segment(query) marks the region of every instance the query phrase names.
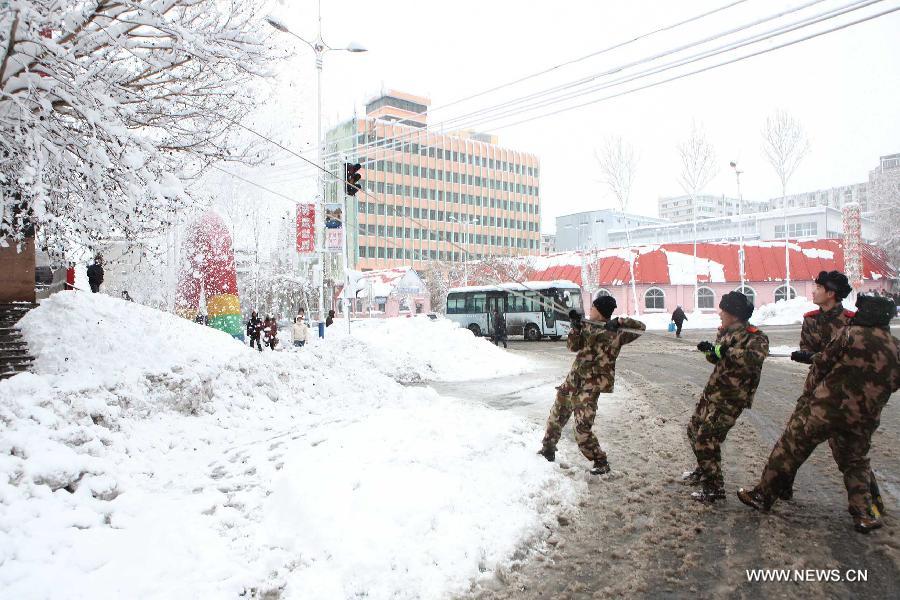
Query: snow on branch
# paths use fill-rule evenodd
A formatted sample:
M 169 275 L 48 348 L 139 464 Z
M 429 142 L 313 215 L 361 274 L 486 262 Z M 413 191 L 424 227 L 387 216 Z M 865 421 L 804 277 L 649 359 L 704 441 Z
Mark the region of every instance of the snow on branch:
M 260 154 L 236 129 L 258 101 L 251 91 L 254 77 L 269 75 L 268 66 L 276 53 L 268 43 L 269 29 L 260 17 L 265 0 L 222 2 L 218 0 L 10 0 L 0 15 L 0 187 L 3 215 L 0 238 L 20 239 L 36 226 L 41 243 L 57 258 L 77 243 L 90 246 L 111 236 L 135 239 L 165 230 L 174 212 L 191 204 L 187 185 L 213 163 L 221 161 L 256 162 Z

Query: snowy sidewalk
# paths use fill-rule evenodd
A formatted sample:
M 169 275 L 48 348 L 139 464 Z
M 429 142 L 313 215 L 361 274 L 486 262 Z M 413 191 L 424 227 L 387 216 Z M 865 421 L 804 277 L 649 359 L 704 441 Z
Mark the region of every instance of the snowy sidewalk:
M 461 376 L 445 358 L 457 355 L 469 371 L 481 365 L 481 374 L 514 373 L 528 365 L 461 330 L 419 319 L 396 325 L 407 332 L 375 332 L 369 344 L 356 337 L 336 336 L 298 351 L 258 353 L 215 331 L 154 310 L 99 295 L 60 294 L 33 311 L 22 327 L 37 358 L 36 373 L 20 375 L 0 384 L 0 589 L 14 598 L 82 598 L 233 598 L 241 594 L 279 593 L 281 598 L 441 598 L 465 591 L 472 582 L 502 568 L 520 548 L 540 538 L 557 513 L 577 504 L 577 486 L 550 465 L 533 459 L 539 428 L 522 417 L 474 403 L 440 397 L 428 387 L 405 387 L 397 381 Z M 384 360 L 394 336 L 406 346 L 393 362 Z

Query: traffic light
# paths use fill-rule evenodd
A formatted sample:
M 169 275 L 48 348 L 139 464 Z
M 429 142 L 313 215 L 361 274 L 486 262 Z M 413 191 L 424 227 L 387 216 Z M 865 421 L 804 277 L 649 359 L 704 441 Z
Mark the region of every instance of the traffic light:
M 361 175 L 358 173 L 362 166 L 358 163 L 353 164 L 349 163 L 345 163 L 346 194 L 353 197 L 361 188 Z

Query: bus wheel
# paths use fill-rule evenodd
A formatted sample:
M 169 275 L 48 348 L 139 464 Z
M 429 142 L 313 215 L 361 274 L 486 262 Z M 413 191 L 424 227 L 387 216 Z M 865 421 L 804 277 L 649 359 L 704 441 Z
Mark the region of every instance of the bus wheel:
M 529 324 L 524 331 L 524 337 L 526 341 L 536 341 L 540 339 L 541 335 L 540 331 L 537 326 L 533 324 Z
M 476 337 L 480 337 L 481 335 L 481 330 L 478 324 L 473 323 L 468 326 L 468 328 Z

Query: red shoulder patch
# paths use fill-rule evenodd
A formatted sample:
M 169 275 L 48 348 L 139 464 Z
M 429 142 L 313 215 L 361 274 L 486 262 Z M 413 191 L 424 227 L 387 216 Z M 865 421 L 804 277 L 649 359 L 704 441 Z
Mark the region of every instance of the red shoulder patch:
M 747 327 L 747 331 L 751 333 L 759 333 L 760 331 L 757 327 L 750 325 Z
M 843 314 L 844 314 L 845 317 L 852 318 L 854 317 L 856 313 L 853 311 L 845 309 Z
M 804 318 L 812 317 L 816 316 L 821 313 L 820 309 L 816 309 L 803 314 Z

